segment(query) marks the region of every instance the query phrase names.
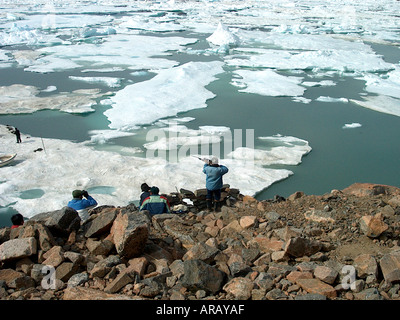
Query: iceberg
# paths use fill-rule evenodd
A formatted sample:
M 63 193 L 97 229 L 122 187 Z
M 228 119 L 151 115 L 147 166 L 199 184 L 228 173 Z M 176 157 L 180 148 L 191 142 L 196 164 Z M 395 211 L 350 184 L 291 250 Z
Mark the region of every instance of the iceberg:
M 231 47 L 238 46 L 240 43 L 239 37 L 237 36 L 229 30 L 229 28 L 220 22 L 216 30 L 212 35 L 207 38 L 207 41 L 215 45 L 220 46 L 227 46 Z

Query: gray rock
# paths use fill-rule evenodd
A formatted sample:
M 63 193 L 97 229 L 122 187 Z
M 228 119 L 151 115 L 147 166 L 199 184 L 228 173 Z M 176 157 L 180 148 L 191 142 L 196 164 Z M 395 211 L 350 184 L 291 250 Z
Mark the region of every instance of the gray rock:
M 222 272 L 215 268 L 207 264 L 200 260 L 194 260 L 190 260 L 184 261 L 184 275 L 182 278 L 181 282 L 183 286 L 192 291 L 195 292 L 199 290 L 204 290 L 207 292 L 216 293 L 221 289 L 224 277 Z
M 77 211 L 71 208 L 67 207 L 63 207 L 62 209 L 55 211 L 44 213 L 39 214 L 29 219 L 32 221 L 43 221 L 53 235 L 67 235 L 71 232 L 75 230 L 76 231 L 79 229 L 81 220 Z
M 107 232 L 111 229 L 113 223 L 117 215 L 117 210 L 114 208 L 108 208 L 103 211 L 99 213 L 97 217 L 92 220 L 88 221 L 85 225 L 85 231 L 86 229 L 85 236 L 88 238 L 93 237 L 97 237 Z
M 15 239 L 7 241 L 0 245 L 0 261 L 2 262 L 28 257 L 32 255 L 37 253 L 37 240 L 33 237 L 29 237 L 27 238 Z
M 80 285 L 88 281 L 89 279 L 89 275 L 87 272 L 83 272 L 81 273 L 75 274 L 69 278 L 67 285 L 68 288 L 75 287 Z

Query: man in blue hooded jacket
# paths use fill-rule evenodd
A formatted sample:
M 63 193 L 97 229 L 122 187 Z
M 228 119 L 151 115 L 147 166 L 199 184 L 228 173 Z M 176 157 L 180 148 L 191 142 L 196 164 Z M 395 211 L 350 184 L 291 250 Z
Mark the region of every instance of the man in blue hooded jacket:
M 72 193 L 73 199 L 68 202 L 67 206 L 76 210 L 78 213 L 82 221 L 86 221 L 89 217 L 88 209 L 95 207 L 97 205 L 97 201 L 92 197 L 89 195 L 87 191 L 83 190 L 74 190 Z M 84 197 L 85 199 L 82 198 Z
M 228 168 L 226 166 L 218 164 L 218 158 L 214 156 L 211 160 L 205 159 L 204 162 L 206 162 L 203 168 L 203 171 L 206 175 L 206 184 L 207 194 L 206 198 L 207 204 L 207 209 L 210 210 L 212 209 L 212 202 L 214 198 L 214 211 L 219 211 L 220 207 L 221 191 L 223 184 L 222 176 L 228 172 Z

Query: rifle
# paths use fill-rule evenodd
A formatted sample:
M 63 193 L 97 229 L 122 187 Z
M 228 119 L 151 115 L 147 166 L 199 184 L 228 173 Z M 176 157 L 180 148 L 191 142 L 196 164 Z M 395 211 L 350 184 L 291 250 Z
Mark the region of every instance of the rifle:
M 197 156 L 192 155 L 192 157 L 194 157 L 204 162 L 208 161 L 206 162 L 210 165 L 211 164 L 211 160 L 206 158 L 201 158 Z

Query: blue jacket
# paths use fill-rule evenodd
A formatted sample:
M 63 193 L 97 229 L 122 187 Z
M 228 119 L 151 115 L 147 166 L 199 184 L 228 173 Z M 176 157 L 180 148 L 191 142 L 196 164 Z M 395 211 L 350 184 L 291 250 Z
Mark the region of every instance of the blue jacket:
M 211 165 L 205 164 L 203 168 L 203 171 L 206 175 L 206 188 L 209 190 L 216 190 L 221 189 L 223 185 L 222 176 L 228 172 L 228 168 L 225 166 L 221 165 L 215 166 L 217 165 Z
M 93 206 L 97 205 L 97 201 L 90 196 L 86 199 L 80 199 L 74 198 L 70 201 L 68 202 L 67 206 L 76 210 L 80 210 Z
M 142 204 L 140 208 L 140 211 L 144 210 L 148 210 L 149 211 L 151 216 L 156 214 L 169 213 L 170 213 L 170 207 L 168 201 L 164 196 L 156 195 L 151 195 L 145 199 Z

